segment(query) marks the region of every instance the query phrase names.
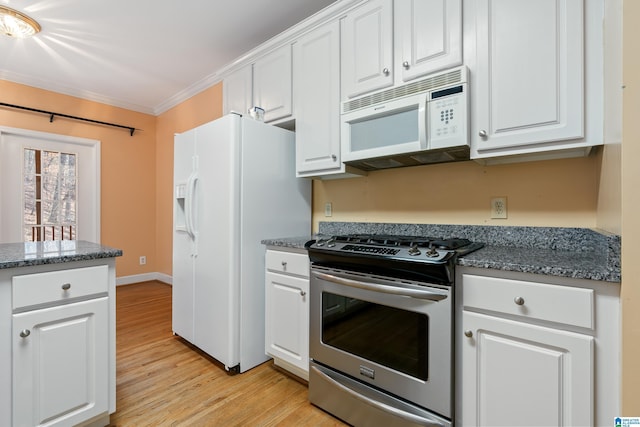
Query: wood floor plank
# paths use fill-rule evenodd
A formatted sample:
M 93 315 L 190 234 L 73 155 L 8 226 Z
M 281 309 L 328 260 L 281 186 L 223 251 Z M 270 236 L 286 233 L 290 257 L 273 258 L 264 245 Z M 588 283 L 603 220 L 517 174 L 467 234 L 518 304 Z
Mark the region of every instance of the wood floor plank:
M 221 364 L 180 338 L 173 335 L 171 328 L 171 287 L 160 282 L 152 281 L 117 287 L 116 356 L 117 373 L 116 412 L 112 414 L 110 427 L 174 426 L 179 427 L 253 426 L 268 427 L 334 427 L 347 425 L 307 402 L 307 384 L 284 373 L 269 361 L 242 374 L 229 375 Z

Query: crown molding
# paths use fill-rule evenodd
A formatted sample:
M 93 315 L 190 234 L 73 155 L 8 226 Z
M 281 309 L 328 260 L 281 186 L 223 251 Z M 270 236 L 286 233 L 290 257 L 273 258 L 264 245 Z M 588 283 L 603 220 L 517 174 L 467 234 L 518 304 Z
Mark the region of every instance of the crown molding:
M 339 0 L 320 11 L 252 49 L 228 64 L 166 100 L 154 108 L 153 114 L 159 115 L 165 112 L 204 90 L 220 82 L 227 76 L 241 68 L 252 63 L 257 59 L 286 44 L 291 43 L 305 34 L 324 24 L 340 18 L 349 11 L 369 0 Z

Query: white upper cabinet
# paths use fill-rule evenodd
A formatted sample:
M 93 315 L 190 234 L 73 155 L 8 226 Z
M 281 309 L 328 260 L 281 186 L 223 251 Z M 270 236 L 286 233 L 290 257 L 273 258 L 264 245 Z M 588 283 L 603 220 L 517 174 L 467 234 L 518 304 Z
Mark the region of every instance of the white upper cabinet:
M 461 0 L 395 0 L 394 4 L 395 20 L 395 69 L 403 82 L 441 70 L 462 64 L 462 7 Z
M 588 147 L 602 142 L 602 71 L 597 68 L 602 66 L 601 29 L 602 24 L 597 2 L 580 0 L 477 0 L 476 5 L 476 81 L 472 88 L 475 100 L 475 122 L 472 126 L 472 159 L 539 153 L 543 159 L 549 152 L 574 149 L 574 155 L 588 153 Z M 594 122 L 586 126 L 585 116 Z M 587 136 L 596 141 L 588 141 Z
M 233 111 L 245 115 L 252 106 L 252 65 L 250 64 L 225 77 L 223 81 L 223 116 Z
M 364 4 L 350 13 L 342 19 L 342 99 L 353 98 L 362 94 L 405 82 L 444 69 L 462 64 L 462 0 L 374 0 Z
M 233 111 L 245 115 L 253 107 L 259 107 L 265 110 L 264 121 L 269 122 L 291 116 L 293 111 L 292 94 L 292 59 L 291 44 L 287 44 L 260 57 L 253 63 L 243 67 L 225 77 L 223 81 L 223 114 L 227 114 Z
M 264 121 L 268 122 L 287 117 L 292 115 L 292 50 L 291 45 L 287 44 L 268 54 L 256 60 L 253 66 L 253 105 L 264 109 Z
M 341 22 L 342 67 L 343 85 L 343 98 L 350 98 L 368 92 L 393 85 L 393 25 L 392 0 L 375 0 L 366 3 L 346 16 Z
M 322 26 L 300 38 L 294 45 L 294 87 L 296 110 L 296 160 L 297 176 L 313 176 L 319 174 L 344 172 L 344 166 L 340 159 L 339 68 L 339 25 L 337 21 Z

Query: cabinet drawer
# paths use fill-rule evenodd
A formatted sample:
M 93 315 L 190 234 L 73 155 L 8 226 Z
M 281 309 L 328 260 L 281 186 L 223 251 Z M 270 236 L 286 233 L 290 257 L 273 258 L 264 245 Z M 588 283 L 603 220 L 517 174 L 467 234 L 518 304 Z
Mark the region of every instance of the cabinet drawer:
M 108 265 L 98 266 L 16 276 L 12 278 L 13 311 L 23 308 L 54 305 L 82 299 L 94 294 L 108 293 Z
M 271 271 L 302 276 L 305 277 L 309 277 L 309 259 L 307 253 L 296 253 L 284 251 L 270 250 L 266 250 L 266 268 Z
M 559 285 L 554 285 L 465 274 L 462 281 L 463 291 L 463 304 L 465 308 L 471 308 L 521 316 L 528 318 L 554 322 L 594 329 L 594 291 L 590 289 L 575 288 Z

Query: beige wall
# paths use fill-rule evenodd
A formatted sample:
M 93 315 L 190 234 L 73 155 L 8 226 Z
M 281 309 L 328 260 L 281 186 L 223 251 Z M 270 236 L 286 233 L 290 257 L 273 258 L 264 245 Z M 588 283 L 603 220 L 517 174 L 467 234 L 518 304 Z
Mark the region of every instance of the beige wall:
M 640 26 L 640 3 L 636 0 L 625 0 L 623 19 L 623 78 L 624 84 L 623 117 L 622 172 L 622 263 L 623 279 L 622 290 L 623 354 L 622 358 L 623 378 L 622 396 L 623 416 L 640 416 L 640 296 L 640 250 L 637 243 L 640 239 L 640 73 Z
M 126 130 L 69 120 L 57 117 L 51 124 L 47 115 L 0 107 L 0 126 L 19 128 L 92 139 L 101 141 L 101 243 L 122 249 L 125 254 L 116 260 L 118 276 L 133 275 L 156 271 L 155 259 L 156 251 L 155 225 L 156 221 L 155 160 L 156 118 L 152 116 L 10 82 L 0 80 L 1 102 L 134 127 L 141 130 L 130 136 Z M 147 264 L 140 267 L 138 258 L 143 255 L 147 257 Z
M 596 227 L 596 215 L 602 154 L 600 148 L 596 153 L 586 158 L 534 162 L 506 165 L 482 166 L 473 161 L 377 171 L 363 177 L 338 180 L 314 181 L 313 208 L 313 228 L 317 231 L 319 221 L 349 221 L 450 224 L 465 224 Z M 497 196 L 507 196 L 508 219 L 490 219 L 490 199 Z M 330 219 L 324 216 L 324 204 L 332 202 L 333 215 Z

